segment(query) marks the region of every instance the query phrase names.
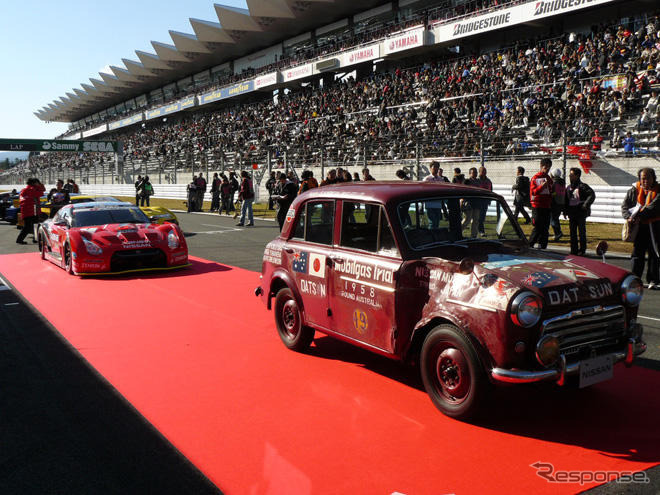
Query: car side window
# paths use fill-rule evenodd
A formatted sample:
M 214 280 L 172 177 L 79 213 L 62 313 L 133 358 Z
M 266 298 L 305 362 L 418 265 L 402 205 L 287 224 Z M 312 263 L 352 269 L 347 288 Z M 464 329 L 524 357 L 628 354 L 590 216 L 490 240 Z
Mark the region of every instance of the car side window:
M 313 202 L 311 201 L 307 203 L 305 228 L 306 228 L 305 241 L 322 244 L 332 245 L 333 239 L 335 205 L 334 201 L 323 201 Z
M 306 204 L 299 207 L 299 212 L 298 217 L 296 222 L 297 222 L 293 230 L 292 239 L 304 240 L 305 229 L 306 211 Z
M 365 203 L 344 201 L 343 206 L 341 233 L 341 246 L 392 256 L 396 256 L 398 252 L 392 231 L 382 206 Z

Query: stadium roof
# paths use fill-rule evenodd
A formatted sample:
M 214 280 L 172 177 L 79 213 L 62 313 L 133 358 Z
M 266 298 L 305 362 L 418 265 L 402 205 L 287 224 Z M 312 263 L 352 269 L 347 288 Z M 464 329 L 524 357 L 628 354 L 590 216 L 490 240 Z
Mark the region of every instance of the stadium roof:
M 190 75 L 271 46 L 297 35 L 384 3 L 383 0 L 363 0 L 359 2 L 352 0 L 246 0 L 248 9 L 244 9 L 214 4 L 218 22 L 195 19 L 189 19 L 194 34 L 169 31 L 172 43 L 151 41 L 155 53 L 135 51 L 139 61 L 123 58 L 124 67 L 110 66 L 112 74 L 99 73 L 100 79 L 93 77 L 86 83 L 40 109 L 33 113 L 40 119 L 46 121 L 72 122 Z

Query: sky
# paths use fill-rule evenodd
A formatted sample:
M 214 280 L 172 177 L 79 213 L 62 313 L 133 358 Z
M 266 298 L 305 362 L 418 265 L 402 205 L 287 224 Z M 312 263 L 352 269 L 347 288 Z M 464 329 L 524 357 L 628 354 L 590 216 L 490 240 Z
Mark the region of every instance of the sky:
M 188 0 L 184 2 L 155 0 L 114 0 L 110 2 L 31 0 L 3 0 L 0 13 L 0 138 L 27 138 L 31 139 L 52 138 L 67 130 L 67 123 L 43 123 L 32 113 L 76 88 L 82 89 L 81 83 L 91 84 L 89 78 L 100 79 L 99 72 L 111 65 L 123 68 L 122 58 L 138 61 L 136 50 L 154 53 L 151 41 L 173 44 L 168 30 L 194 34 L 188 18 L 219 22 L 211 0 Z M 237 7 L 248 8 L 243 0 L 216 0 L 216 3 Z

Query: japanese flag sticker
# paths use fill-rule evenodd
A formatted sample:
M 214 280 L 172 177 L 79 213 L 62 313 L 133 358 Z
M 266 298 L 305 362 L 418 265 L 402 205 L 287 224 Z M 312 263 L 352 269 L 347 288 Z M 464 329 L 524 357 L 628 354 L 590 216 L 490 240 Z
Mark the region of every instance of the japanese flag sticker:
M 309 258 L 309 274 L 321 278 L 325 278 L 326 256 L 321 254 L 310 253 Z

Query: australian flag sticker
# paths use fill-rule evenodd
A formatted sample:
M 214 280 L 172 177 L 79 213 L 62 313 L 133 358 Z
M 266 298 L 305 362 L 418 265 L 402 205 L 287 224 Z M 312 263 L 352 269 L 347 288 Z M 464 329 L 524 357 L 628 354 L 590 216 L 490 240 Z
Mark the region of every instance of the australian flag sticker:
M 308 267 L 308 253 L 303 251 L 297 252 L 296 251 L 293 256 L 292 267 L 294 271 L 302 273 L 307 273 Z
M 541 288 L 548 284 L 550 282 L 558 278 L 557 276 L 546 272 L 534 272 L 529 275 L 524 279 L 522 281 L 524 284 L 529 285 L 536 287 Z

